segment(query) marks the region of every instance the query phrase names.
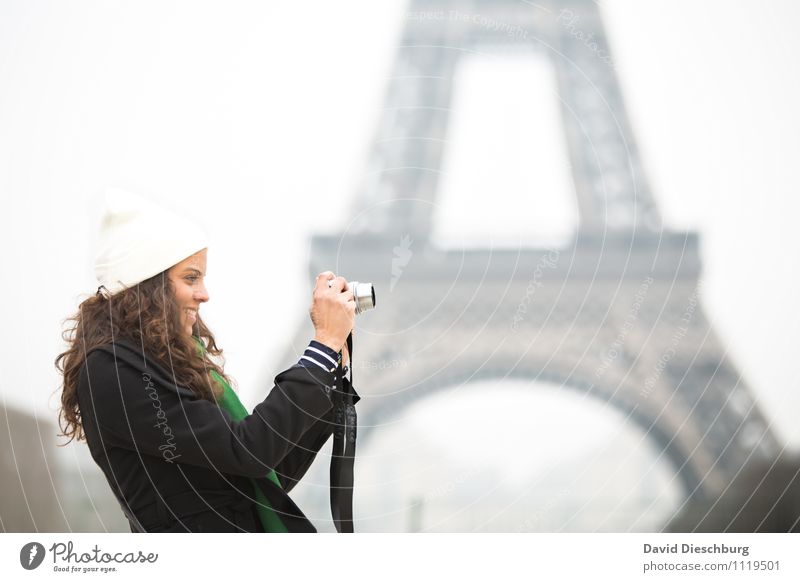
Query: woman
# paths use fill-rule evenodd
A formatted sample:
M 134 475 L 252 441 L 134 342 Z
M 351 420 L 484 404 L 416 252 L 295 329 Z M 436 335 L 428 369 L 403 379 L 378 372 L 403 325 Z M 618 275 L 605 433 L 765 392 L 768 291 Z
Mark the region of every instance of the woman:
M 315 532 L 315 528 L 287 495 L 306 471 L 332 432 L 334 398 L 339 397 L 336 376 L 347 369 L 346 338 L 354 326 L 355 302 L 346 280 L 328 271 L 317 276 L 310 312 L 316 335 L 296 364 L 278 375 L 268 396 L 248 415 L 231 388 L 215 338 L 200 316 L 200 306 L 210 299 L 205 284 L 208 242 L 202 230 L 192 223 L 141 198 L 119 191 L 108 192 L 95 270 L 100 286 L 96 294 L 82 302 L 70 328 L 63 334 L 70 347 L 55 362 L 64 379 L 59 418 L 64 437 L 87 441 L 92 457 L 104 473 L 131 524 L 131 531 L 164 532 Z

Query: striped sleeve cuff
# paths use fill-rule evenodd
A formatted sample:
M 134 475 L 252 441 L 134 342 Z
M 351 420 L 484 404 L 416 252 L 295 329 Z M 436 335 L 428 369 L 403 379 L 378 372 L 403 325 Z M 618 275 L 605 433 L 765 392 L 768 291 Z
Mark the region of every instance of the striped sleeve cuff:
M 332 349 L 325 345 L 312 339 L 298 363 L 298 365 L 305 367 L 317 366 L 331 373 L 335 372 L 337 368 L 340 355 Z

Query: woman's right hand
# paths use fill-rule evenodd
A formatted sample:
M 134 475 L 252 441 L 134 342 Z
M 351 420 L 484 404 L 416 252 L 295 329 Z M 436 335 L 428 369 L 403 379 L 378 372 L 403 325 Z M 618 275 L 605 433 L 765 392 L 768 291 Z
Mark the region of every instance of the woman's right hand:
M 315 329 L 315 340 L 338 352 L 342 349 L 348 336 L 354 327 L 355 319 L 355 303 L 353 293 L 344 277 L 336 277 L 332 271 L 326 271 L 318 275 L 313 293 L 312 302 L 309 310 L 311 319 Z

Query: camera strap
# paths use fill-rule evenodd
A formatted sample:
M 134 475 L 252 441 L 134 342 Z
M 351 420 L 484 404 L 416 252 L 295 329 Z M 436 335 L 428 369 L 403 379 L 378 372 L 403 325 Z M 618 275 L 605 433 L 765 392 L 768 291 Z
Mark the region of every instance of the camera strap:
M 353 533 L 353 497 L 354 467 L 357 421 L 356 409 L 353 402 L 352 383 L 353 351 L 352 333 L 347 338 L 347 345 L 350 361 L 349 371 L 350 373 L 349 384 L 345 385 L 342 358 L 339 359 L 336 378 L 337 388 L 334 411 L 334 436 L 332 458 L 330 468 L 330 496 L 332 517 L 338 533 Z

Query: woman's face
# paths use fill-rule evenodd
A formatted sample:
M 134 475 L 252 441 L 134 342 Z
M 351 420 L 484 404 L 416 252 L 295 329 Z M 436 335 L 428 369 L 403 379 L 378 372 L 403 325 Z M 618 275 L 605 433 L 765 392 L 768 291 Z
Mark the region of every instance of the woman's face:
M 197 319 L 199 305 L 209 300 L 208 294 L 205 287 L 204 280 L 206 269 L 207 249 L 203 249 L 170 268 L 167 273 L 175 289 L 175 293 L 178 305 L 181 312 L 181 320 L 184 331 L 191 336 Z

